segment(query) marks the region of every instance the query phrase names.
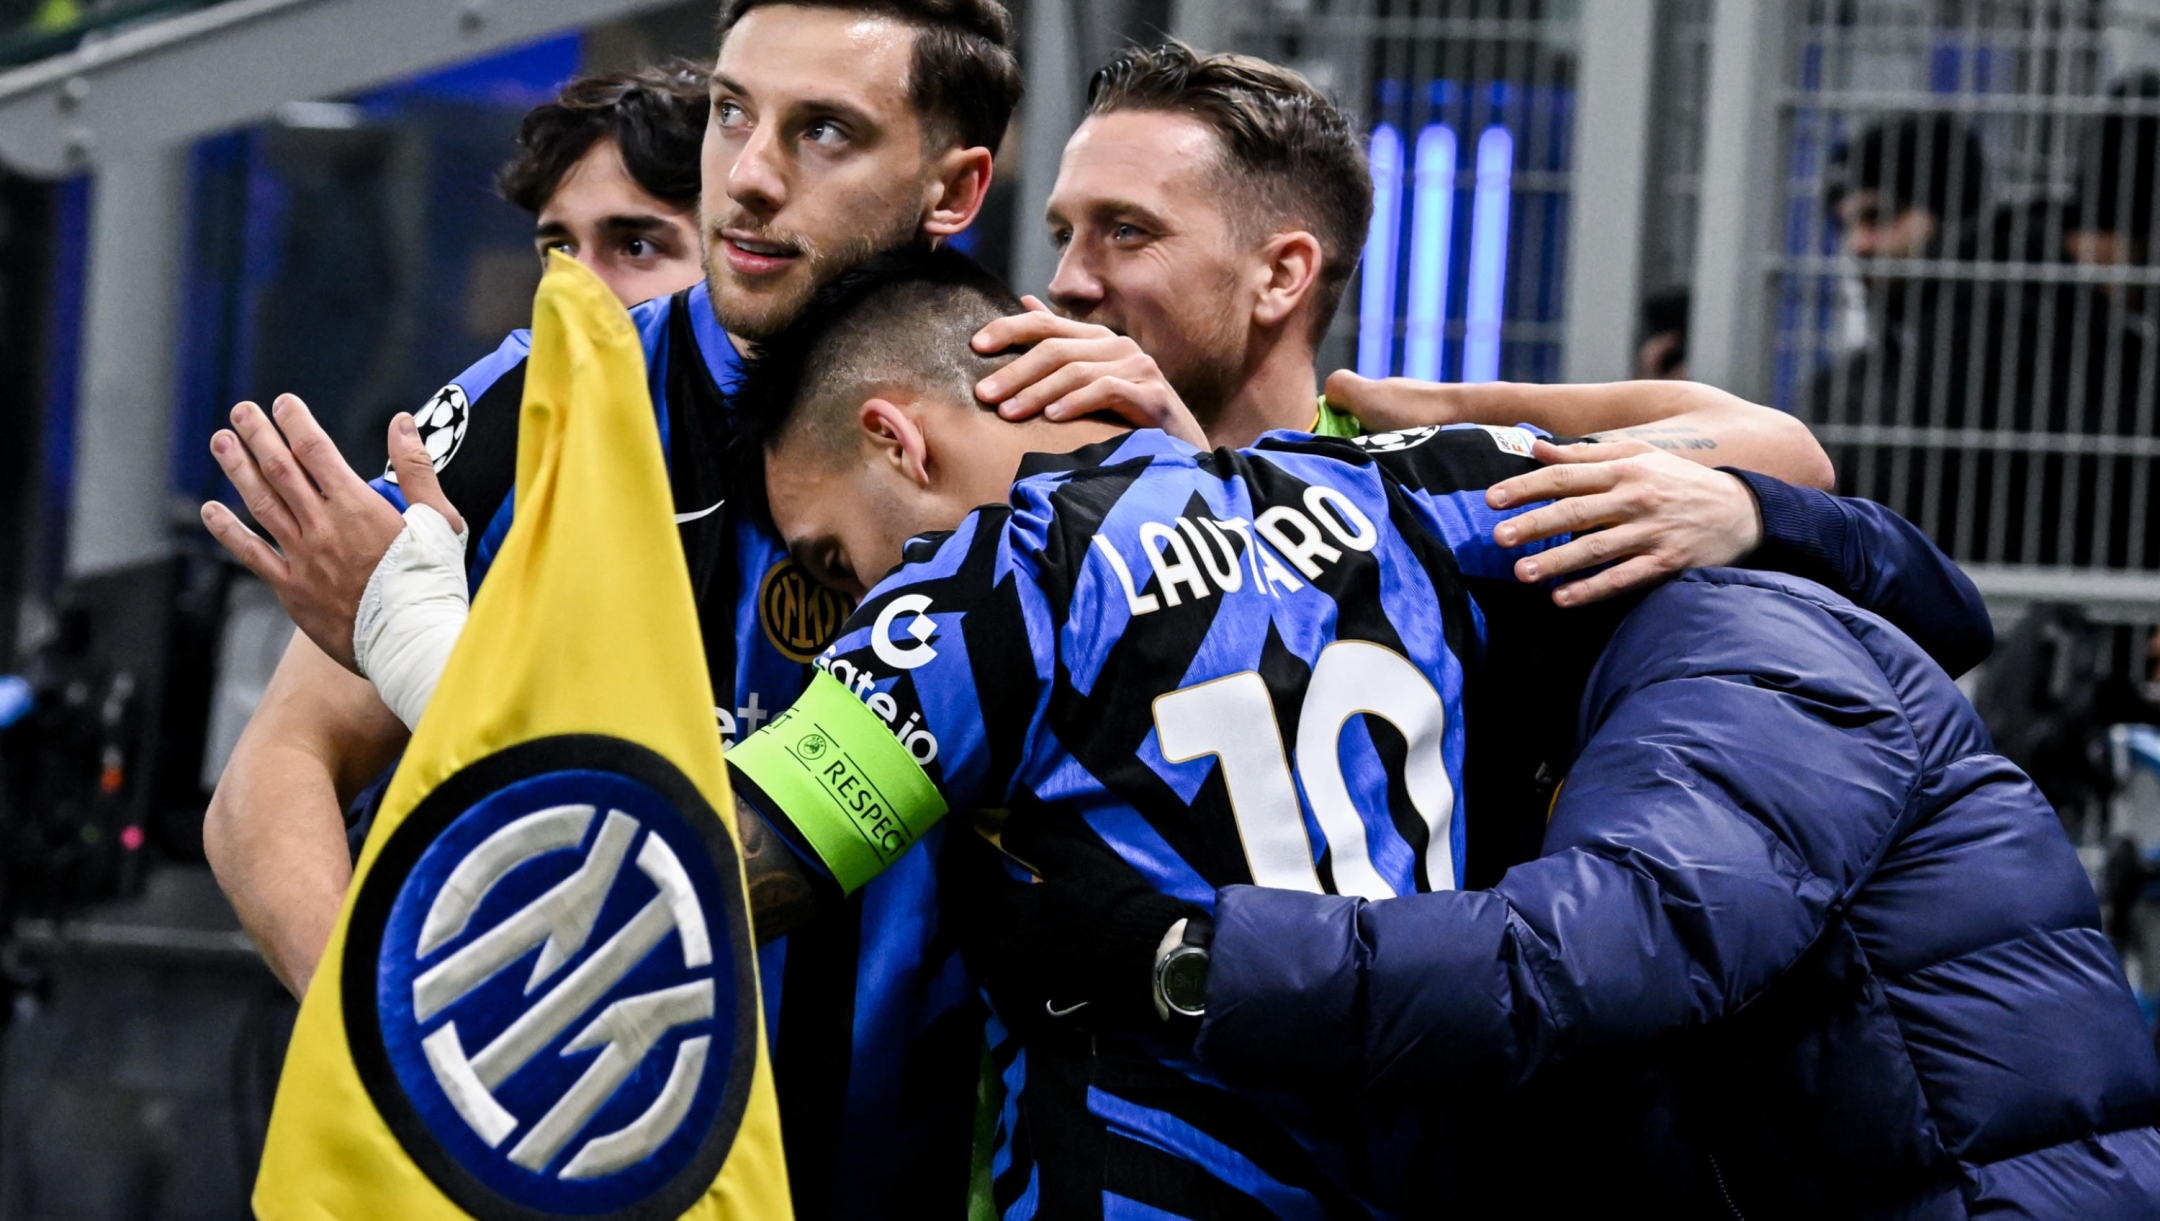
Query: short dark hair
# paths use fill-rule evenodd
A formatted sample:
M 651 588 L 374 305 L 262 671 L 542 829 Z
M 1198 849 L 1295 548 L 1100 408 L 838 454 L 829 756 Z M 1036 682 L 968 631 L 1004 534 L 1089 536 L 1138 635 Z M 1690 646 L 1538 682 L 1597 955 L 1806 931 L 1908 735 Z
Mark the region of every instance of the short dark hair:
M 996 152 L 1024 89 L 1013 45 L 1013 24 L 1007 9 L 995 0 L 725 0 L 718 25 L 720 41 L 752 10 L 784 4 L 882 15 L 917 29 L 909 72 L 909 100 L 923 120 L 926 136 L 952 141 L 962 148 L 985 147 Z
M 737 461 L 761 464 L 762 454 L 800 431 L 836 461 L 852 454 L 855 413 L 868 396 L 901 390 L 936 396 L 956 404 L 976 403 L 974 384 L 1015 357 L 1016 351 L 983 356 L 972 349 L 972 335 L 990 322 L 1025 310 L 1006 283 L 951 246 L 916 242 L 872 256 L 821 287 L 791 324 L 758 344 L 732 402 L 739 418 Z M 762 488 L 761 467 L 739 470 L 742 487 Z
M 702 67 L 682 60 L 638 71 L 587 76 L 571 80 L 554 100 L 530 110 L 521 123 L 515 155 L 497 172 L 496 188 L 504 199 L 535 215 L 546 205 L 572 167 L 601 139 L 613 139 L 631 176 L 648 194 L 677 207 L 695 207 L 700 195 L 700 151 L 710 107 L 708 75 Z
M 1829 169 L 1826 202 L 1834 211 L 1848 192 L 1874 190 L 1887 197 L 1896 211 L 1918 206 L 1948 225 L 1968 225 L 1979 216 L 1985 197 L 1985 160 L 1978 137 L 1963 123 L 1950 115 L 1907 115 L 1886 118 L 1835 151 Z
M 1372 212 L 1373 188 L 1363 143 L 1345 112 L 1296 71 L 1253 57 L 1231 54 L 1202 55 L 1181 41 L 1169 40 L 1150 47 L 1130 46 L 1117 53 L 1091 79 L 1087 96 L 1090 116 L 1133 111 L 1183 112 L 1200 120 L 1215 132 L 1224 150 L 1222 169 L 1224 213 L 1250 232 L 1256 224 L 1303 227 L 1317 236 L 1324 252 L 1312 338 L 1316 343 L 1332 320 L 1359 258 Z

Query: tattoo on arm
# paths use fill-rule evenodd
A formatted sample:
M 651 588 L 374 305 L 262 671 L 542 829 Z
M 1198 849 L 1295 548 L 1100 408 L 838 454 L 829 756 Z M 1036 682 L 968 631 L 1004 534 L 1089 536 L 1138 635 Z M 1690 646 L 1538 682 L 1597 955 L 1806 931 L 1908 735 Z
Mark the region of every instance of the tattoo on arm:
M 1586 439 L 1594 441 L 1608 441 L 1629 439 L 1642 441 L 1657 448 L 1675 452 L 1718 449 L 1718 441 L 1693 426 L 1652 424 L 1597 434 Z
M 816 914 L 818 903 L 811 876 L 792 850 L 772 828 L 755 806 L 738 794 L 735 802 L 755 938 L 762 945 L 805 925 Z

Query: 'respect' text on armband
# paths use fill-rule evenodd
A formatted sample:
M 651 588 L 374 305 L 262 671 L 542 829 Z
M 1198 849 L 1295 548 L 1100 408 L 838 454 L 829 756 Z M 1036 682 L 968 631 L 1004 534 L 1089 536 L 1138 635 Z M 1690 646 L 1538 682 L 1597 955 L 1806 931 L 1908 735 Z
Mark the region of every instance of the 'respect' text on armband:
M 852 893 L 891 865 L 948 812 L 942 795 L 886 723 L 838 680 L 819 669 L 801 697 L 791 707 L 727 752 L 727 761 L 763 795 L 770 812 L 786 819 L 803 843 L 822 861 L 845 893 Z

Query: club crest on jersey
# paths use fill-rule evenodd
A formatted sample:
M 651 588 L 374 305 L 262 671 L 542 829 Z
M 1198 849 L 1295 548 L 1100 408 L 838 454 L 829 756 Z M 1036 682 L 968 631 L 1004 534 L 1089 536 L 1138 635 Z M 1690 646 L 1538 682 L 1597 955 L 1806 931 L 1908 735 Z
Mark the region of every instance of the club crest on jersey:
M 479 1218 L 574 1216 L 676 1217 L 710 1186 L 739 1126 L 755 1062 L 755 979 L 739 862 L 723 824 L 686 777 L 658 755 L 618 739 L 575 735 L 524 743 L 470 765 L 428 795 L 386 842 L 356 898 L 342 970 L 346 1026 L 355 1062 L 374 1102 L 413 1160 L 461 1207 Z
M 848 598 L 813 582 L 792 557 L 773 564 L 761 581 L 758 603 L 759 621 L 770 644 L 793 661 L 808 662 L 826 649 L 837 637 L 854 605 Z

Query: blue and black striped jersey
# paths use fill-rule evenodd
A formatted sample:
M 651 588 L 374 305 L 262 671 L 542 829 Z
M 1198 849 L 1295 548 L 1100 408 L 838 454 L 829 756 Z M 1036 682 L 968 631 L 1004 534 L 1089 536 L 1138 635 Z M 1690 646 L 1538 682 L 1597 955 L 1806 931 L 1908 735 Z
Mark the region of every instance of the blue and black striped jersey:
M 1479 794 L 1465 785 L 1466 688 L 1481 682 L 1486 624 L 1469 582 L 1506 581 L 1523 550 L 1496 547 L 1484 488 L 1535 467 L 1524 429 L 1464 427 L 1335 440 L 1274 433 L 1249 450 L 1198 452 L 1156 431 L 1137 432 L 1060 457 L 1033 456 L 1006 505 L 978 509 L 954 532 L 911 543 L 906 564 L 877 587 L 823 656 L 810 694 L 738 755 L 742 783 L 849 888 L 908 858 L 912 843 L 943 810 L 979 812 L 1009 858 L 1026 863 L 1054 836 L 1112 853 L 1159 890 L 1209 909 L 1218 888 L 1238 882 L 1377 898 L 1464 885 Z M 1184 1050 L 1136 1038 L 1000 1045 L 996 1062 L 1008 1091 L 993 1173 L 1005 1216 L 1364 1215 L 1341 1163 L 1353 1153 L 1315 1117 L 1221 1089 Z M 920 773 L 896 765 L 895 742 Z
M 965 1213 L 986 1016 L 950 929 L 940 919 L 938 852 L 921 853 L 833 912 L 760 952 L 796 1216 L 866 1218 Z M 631 309 L 645 343 L 650 390 L 659 419 L 681 536 L 697 603 L 721 736 L 731 744 L 801 695 L 814 657 L 835 638 L 851 607 L 844 598 L 811 582 L 777 537 L 731 497 L 724 454 L 734 431 L 726 394 L 739 375 L 739 360 L 701 285 Z M 522 330 L 439 392 L 415 415 L 446 492 L 474 529 L 467 562 L 474 588 L 483 581 L 513 518 L 517 435 L 529 338 Z M 375 486 L 403 508 L 395 481 L 385 476 Z

